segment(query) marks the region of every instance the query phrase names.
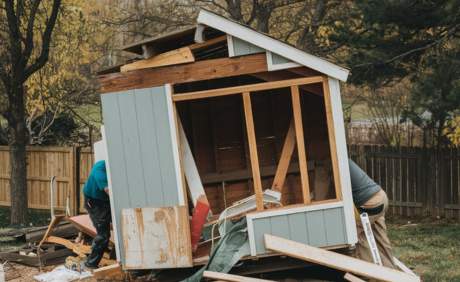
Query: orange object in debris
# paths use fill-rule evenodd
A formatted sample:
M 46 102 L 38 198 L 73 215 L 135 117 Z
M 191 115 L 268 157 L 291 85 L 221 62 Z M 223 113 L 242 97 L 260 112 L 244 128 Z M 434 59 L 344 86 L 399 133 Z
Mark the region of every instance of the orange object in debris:
M 191 237 L 192 253 L 196 253 L 202 232 L 203 227 L 206 220 L 207 215 L 210 209 L 210 208 L 209 204 L 204 203 L 199 200 L 198 200 L 195 208 L 193 214 L 191 225 Z

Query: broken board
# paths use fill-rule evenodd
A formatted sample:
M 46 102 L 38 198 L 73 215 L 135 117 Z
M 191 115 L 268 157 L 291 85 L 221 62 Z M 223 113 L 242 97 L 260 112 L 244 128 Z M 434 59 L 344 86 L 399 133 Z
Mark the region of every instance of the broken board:
M 63 263 L 68 256 L 73 254 L 73 251 L 62 246 L 51 244 L 44 243 L 41 247 L 45 252 L 38 256 L 33 256 L 27 255 L 32 252 L 36 254 L 37 247 L 23 247 L 18 250 L 5 252 L 0 253 L 0 259 L 3 261 L 8 261 L 33 266 L 40 267 L 54 265 L 58 264 Z M 27 254 L 20 254 L 24 252 Z
M 158 269 L 182 267 L 192 267 L 192 258 L 188 218 L 188 211 L 186 206 L 171 206 L 169 207 L 150 207 L 130 209 L 122 209 L 122 229 L 126 269 Z
M 402 281 L 409 282 L 420 282 L 420 278 L 416 276 L 411 275 L 392 269 L 340 254 L 296 242 L 267 234 L 264 234 L 265 246 L 268 249 L 282 254 L 309 261 L 329 267 L 341 270 L 358 274 L 367 277 L 389 282 L 398 282 Z

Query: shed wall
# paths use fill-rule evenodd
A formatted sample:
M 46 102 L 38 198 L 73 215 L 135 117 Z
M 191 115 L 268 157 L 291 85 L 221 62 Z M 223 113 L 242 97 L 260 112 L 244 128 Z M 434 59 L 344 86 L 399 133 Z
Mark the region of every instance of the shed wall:
M 327 247 L 347 244 L 347 233 L 345 227 L 345 220 L 343 206 L 329 209 L 299 212 L 290 214 L 285 214 L 268 217 L 252 219 L 252 226 L 254 242 L 251 247 L 255 249 L 255 253 L 250 253 L 253 255 L 260 255 L 272 252 L 265 249 L 263 234 L 267 233 L 272 235 L 317 247 Z
M 121 258 L 124 267 L 125 254 L 122 239 L 121 210 L 126 208 L 172 206 L 183 205 L 178 188 L 182 189 L 182 183 L 178 183 L 177 171 L 176 166 L 178 161 L 174 157 L 177 144 L 177 140 L 172 140 L 171 130 L 172 122 L 169 118 L 168 104 L 165 86 L 112 93 L 102 95 L 102 103 L 105 125 L 108 155 L 113 193 L 113 206 L 120 246 Z

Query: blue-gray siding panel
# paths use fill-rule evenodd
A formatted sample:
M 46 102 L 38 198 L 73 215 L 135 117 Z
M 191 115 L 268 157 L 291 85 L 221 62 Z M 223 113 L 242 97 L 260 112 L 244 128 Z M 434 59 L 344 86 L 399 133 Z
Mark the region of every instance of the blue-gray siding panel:
M 344 238 L 346 233 L 345 224 L 343 220 L 344 216 L 343 210 L 339 208 L 338 212 L 335 210 L 324 210 L 324 216 L 326 223 L 326 239 L 328 245 L 338 245 L 343 244 L 340 238 Z
M 175 163 L 172 144 L 178 140 L 171 140 L 171 132 L 165 88 L 161 87 L 134 90 L 101 95 L 110 166 L 113 195 L 113 207 L 116 217 L 119 247 L 123 268 L 125 263 L 125 257 L 122 237 L 121 210 L 127 208 L 179 205 L 179 199 Z
M 313 211 L 306 214 L 307 226 L 309 233 L 309 245 L 320 247 L 327 245 L 326 236 L 326 232 L 325 225 L 326 225 L 324 217 L 324 211 L 320 210 L 316 211 Z
M 274 65 L 288 63 L 292 63 L 293 61 L 286 58 L 277 54 L 273 53 L 272 54 L 272 64 Z
M 237 56 L 247 55 L 250 54 L 261 53 L 265 52 L 265 50 L 240 39 L 235 37 L 233 37 L 234 55 Z
M 263 219 L 254 220 L 253 223 L 253 227 L 256 232 L 257 232 L 258 236 L 256 236 L 255 245 L 256 243 L 256 249 L 262 254 L 267 253 L 271 253 L 271 251 L 266 250 L 265 247 L 263 236 L 263 234 L 267 233 L 270 234 L 272 233 L 272 229 L 271 225 L 270 218 L 261 218 Z
M 347 244 L 347 237 L 345 229 L 343 208 L 333 208 L 331 209 L 302 212 L 264 218 L 252 219 L 256 251 L 258 255 L 271 252 L 266 250 L 264 245 L 263 234 L 266 233 L 283 238 L 317 247 L 326 247 Z

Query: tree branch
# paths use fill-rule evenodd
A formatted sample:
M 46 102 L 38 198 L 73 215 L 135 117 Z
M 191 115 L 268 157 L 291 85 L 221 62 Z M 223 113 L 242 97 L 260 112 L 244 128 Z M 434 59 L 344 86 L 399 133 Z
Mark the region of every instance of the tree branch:
M 60 6 L 62 0 L 54 0 L 51 14 L 46 25 L 46 27 L 42 37 L 42 50 L 40 55 L 31 66 L 24 70 L 23 82 L 34 73 L 38 70 L 45 65 L 48 60 L 49 56 L 50 47 L 52 31 L 53 31 L 57 18 Z

